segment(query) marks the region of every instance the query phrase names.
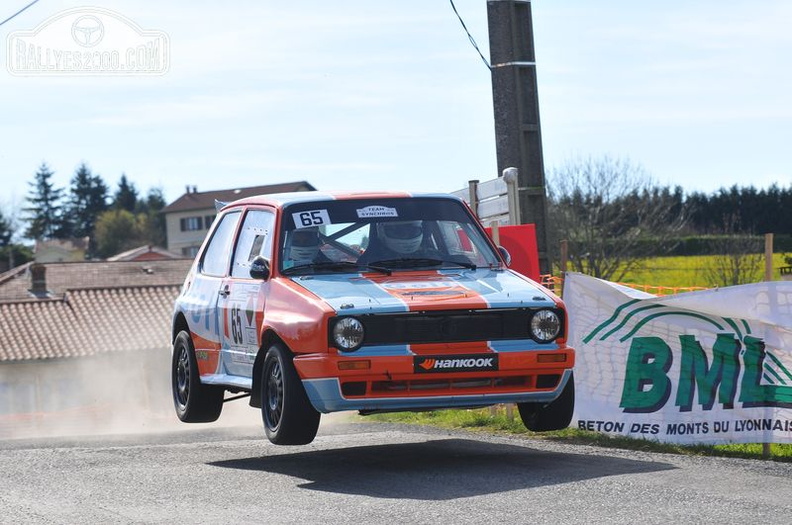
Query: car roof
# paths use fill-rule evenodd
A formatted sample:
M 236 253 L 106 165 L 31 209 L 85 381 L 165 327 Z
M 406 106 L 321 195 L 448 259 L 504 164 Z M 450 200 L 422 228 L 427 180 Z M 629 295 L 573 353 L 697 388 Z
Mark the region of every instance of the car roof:
M 386 191 L 354 192 L 335 192 L 304 191 L 295 192 L 259 195 L 242 199 L 226 204 L 224 208 L 236 207 L 250 205 L 267 205 L 281 208 L 295 203 L 318 202 L 333 200 L 354 200 L 378 198 L 444 198 L 462 201 L 459 197 L 453 195 L 441 193 L 421 193 Z

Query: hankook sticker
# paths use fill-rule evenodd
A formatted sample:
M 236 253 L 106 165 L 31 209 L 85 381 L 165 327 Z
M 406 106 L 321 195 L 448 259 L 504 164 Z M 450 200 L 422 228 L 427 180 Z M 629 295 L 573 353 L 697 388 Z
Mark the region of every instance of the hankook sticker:
M 470 355 L 432 356 L 414 356 L 414 371 L 418 373 L 460 372 L 473 371 L 493 371 L 498 370 L 498 354 L 474 354 Z

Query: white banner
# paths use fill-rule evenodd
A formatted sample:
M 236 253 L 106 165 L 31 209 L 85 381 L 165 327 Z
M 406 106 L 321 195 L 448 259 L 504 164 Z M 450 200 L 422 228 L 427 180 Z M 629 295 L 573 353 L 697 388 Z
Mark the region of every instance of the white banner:
M 577 352 L 575 371 L 576 403 L 573 427 L 658 441 L 683 444 L 763 443 L 792 443 L 792 282 L 767 282 L 659 297 L 580 274 L 568 273 L 565 280 L 563 297 L 569 313 L 569 343 Z

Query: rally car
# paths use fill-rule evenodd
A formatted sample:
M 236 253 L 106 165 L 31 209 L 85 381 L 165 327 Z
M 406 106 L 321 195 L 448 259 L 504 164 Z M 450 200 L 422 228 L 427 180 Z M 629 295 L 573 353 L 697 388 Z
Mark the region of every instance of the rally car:
M 364 413 L 489 406 L 500 403 L 516 403 L 525 426 L 536 431 L 559 429 L 569 425 L 574 405 L 574 350 L 566 345 L 567 319 L 563 302 L 548 290 L 508 268 L 508 251 L 495 246 L 467 205 L 455 196 L 430 194 L 301 192 L 245 198 L 222 207 L 188 274 L 175 305 L 172 328 L 172 393 L 177 416 L 183 422 L 208 422 L 218 419 L 225 401 L 249 396 L 250 405 L 261 409 L 266 434 L 274 444 L 307 444 L 316 437 L 321 413 L 354 410 Z

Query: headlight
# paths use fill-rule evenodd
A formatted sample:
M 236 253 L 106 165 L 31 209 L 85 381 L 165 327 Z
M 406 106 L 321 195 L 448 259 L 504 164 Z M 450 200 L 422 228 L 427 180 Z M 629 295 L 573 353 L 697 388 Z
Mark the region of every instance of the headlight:
M 357 318 L 351 317 L 343 317 L 336 321 L 332 329 L 332 339 L 341 351 L 349 352 L 357 350 L 363 344 L 364 334 L 364 329 L 363 325 Z
M 561 320 L 555 311 L 546 309 L 536 311 L 530 320 L 530 330 L 533 338 L 539 342 L 550 342 L 558 336 L 561 330 Z

